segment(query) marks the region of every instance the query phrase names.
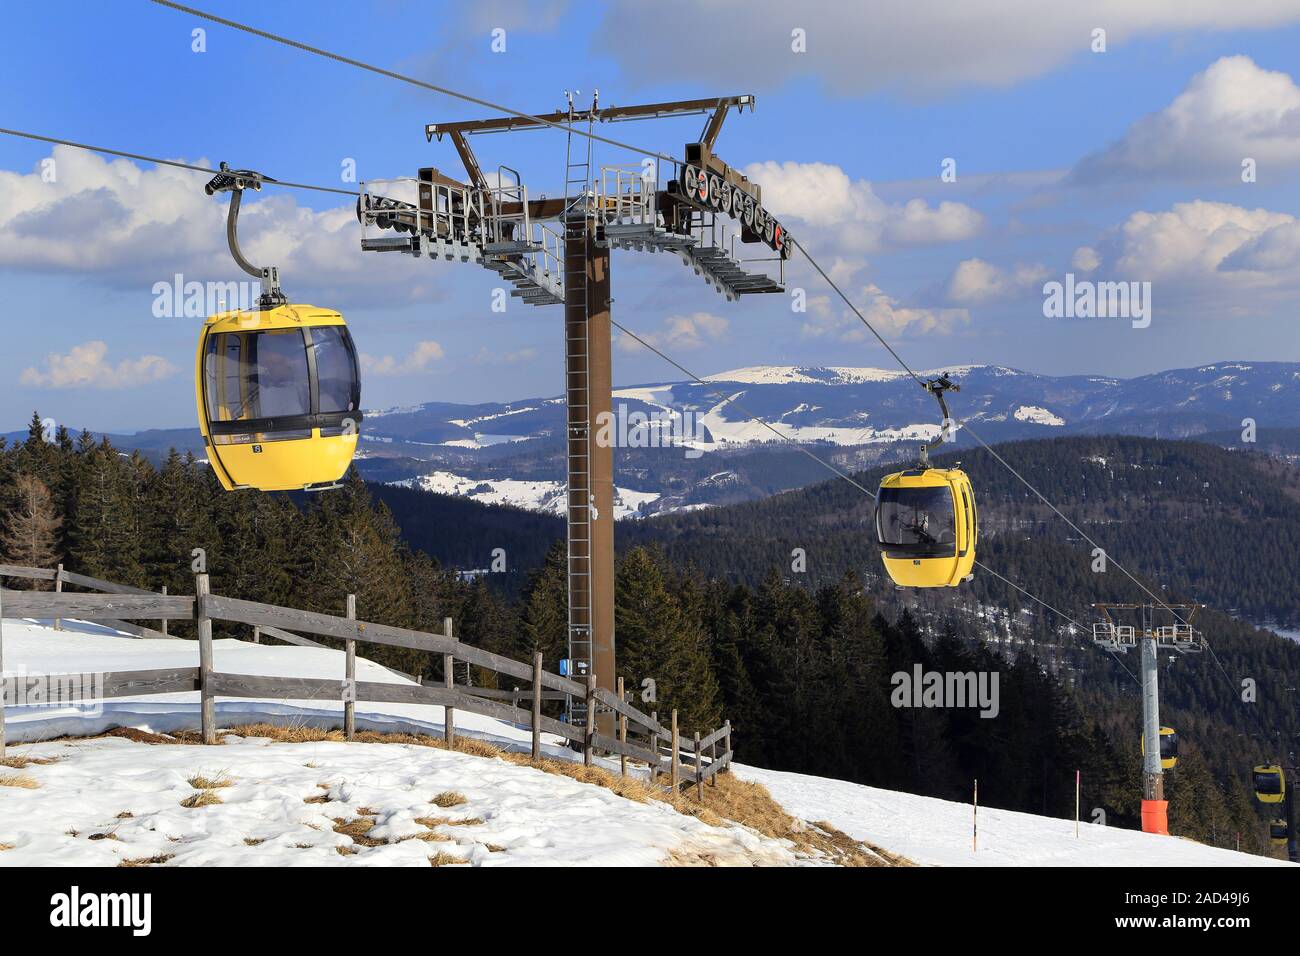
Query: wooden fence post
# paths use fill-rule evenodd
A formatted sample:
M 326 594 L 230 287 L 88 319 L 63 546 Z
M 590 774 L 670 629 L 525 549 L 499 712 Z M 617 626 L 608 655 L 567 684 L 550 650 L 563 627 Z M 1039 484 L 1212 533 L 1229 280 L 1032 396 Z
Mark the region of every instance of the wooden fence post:
M 252 635 L 252 642 L 255 644 L 260 644 L 261 638 L 261 630 L 260 626 L 253 626 Z
M 649 779 L 652 784 L 656 783 L 659 771 L 659 735 L 656 729 L 652 729 L 650 736 L 649 746 L 654 758 L 649 768 Z M 657 728 L 657 711 L 651 712 L 651 723 Z
M 671 741 L 670 783 L 672 791 L 676 793 L 679 781 L 679 741 L 678 712 L 674 708 L 671 713 L 671 721 L 670 725 Z
M 712 771 L 710 779 L 710 786 L 717 787 L 717 779 L 721 769 L 714 766 L 717 760 L 717 746 L 716 740 L 710 744 L 710 770 Z
M 586 697 L 586 723 L 584 739 L 584 766 L 592 766 L 594 758 L 594 738 L 596 730 L 595 723 L 596 699 L 596 678 L 594 673 L 589 673 L 587 678 Z
M 539 760 L 541 755 L 541 729 L 540 725 L 542 700 L 542 685 L 541 678 L 543 667 L 543 652 L 536 652 L 534 656 L 532 685 L 533 689 L 532 710 L 532 750 L 531 754 L 534 761 Z
M 619 712 L 618 717 L 618 738 L 621 745 L 626 746 L 627 736 L 627 716 Z M 624 678 L 620 675 L 617 679 L 617 693 L 620 703 L 625 703 L 624 694 Z M 620 776 L 627 777 L 627 759 L 625 751 L 620 751 Z
M 454 749 L 455 743 L 455 709 L 448 704 L 444 709 L 444 739 L 448 749 Z M 454 656 L 450 654 L 444 654 L 444 685 L 450 692 L 454 687 Z M 444 635 L 449 638 L 453 638 L 453 620 L 449 617 L 444 617 Z
M 703 772 L 701 750 L 700 742 L 701 736 L 697 730 L 694 735 L 695 765 L 695 779 L 697 799 L 703 803 Z
M 355 736 L 355 680 L 356 658 L 356 641 L 350 639 L 345 641 L 345 681 L 351 693 L 347 694 L 344 703 L 344 732 L 346 740 L 353 740 Z M 356 621 L 356 594 L 348 594 L 346 598 L 346 617 L 351 621 Z
M 63 577 L 63 564 L 57 564 L 55 579 L 55 593 L 62 593 Z M 57 632 L 62 630 L 62 618 L 56 617 L 54 621 L 54 628 Z
M 169 620 L 166 618 L 162 618 L 160 622 L 160 627 L 161 633 L 165 636 L 169 636 Z M 161 586 L 161 593 L 165 598 L 168 594 L 168 589 L 166 585 Z
M 215 711 L 215 702 L 212 687 L 213 658 L 212 627 L 211 619 L 204 613 L 203 600 L 210 592 L 208 574 L 200 573 L 195 576 L 196 609 L 197 627 L 199 642 L 199 675 L 201 702 L 201 723 L 202 743 L 207 744 L 216 744 Z
M 724 722 L 725 729 L 724 740 L 724 754 L 725 766 L 718 772 L 730 772 L 732 746 L 731 737 L 731 725 L 729 719 Z

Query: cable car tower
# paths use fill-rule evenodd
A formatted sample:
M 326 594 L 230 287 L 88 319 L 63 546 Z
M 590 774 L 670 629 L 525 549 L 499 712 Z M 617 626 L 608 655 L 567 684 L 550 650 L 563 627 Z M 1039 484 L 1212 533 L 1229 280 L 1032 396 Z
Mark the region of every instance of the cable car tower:
M 362 182 L 357 207 L 363 250 L 475 263 L 498 274 L 513 286 L 511 295 L 532 306 L 564 305 L 569 675 L 580 680 L 593 673 L 599 688 L 615 690 L 613 449 L 594 439 L 612 411 L 611 254 L 614 249 L 673 253 L 731 302 L 746 294 L 781 293 L 785 288 L 785 261 L 794 249 L 781 223 L 762 207 L 760 187 L 716 156 L 713 149 L 728 111 L 754 110 L 753 95 L 601 108 L 596 95 L 587 109 L 574 108 L 574 96 L 566 91 L 567 108 L 541 116 L 512 116 L 427 125 L 426 141 L 450 139 L 468 181 L 449 176 L 432 167 L 420 168 L 416 178 Z M 492 179 L 484 173 L 469 143 L 472 136 L 547 128 L 559 124 L 568 128 L 564 196 L 531 198 L 517 170 L 501 165 Z M 683 160 L 661 163 L 653 156 L 638 164 L 602 166 L 594 177 L 592 128 L 600 123 L 687 116 L 708 117 L 698 141 L 686 145 Z M 766 246 L 763 255 L 742 259 L 736 243 Z M 585 725 L 585 710 L 569 701 L 568 720 Z M 600 715 L 601 732 L 613 734 L 611 713 Z
M 1202 633 L 1189 624 L 1201 604 L 1123 604 L 1099 603 L 1092 605 L 1104 620 L 1092 624 L 1092 641 L 1107 651 L 1123 653 L 1140 644 L 1143 706 L 1143 774 L 1142 827 L 1145 832 L 1168 834 L 1167 807 L 1163 791 L 1162 749 L 1167 735 L 1163 734 L 1159 716 L 1158 681 L 1158 652 L 1163 648 L 1183 654 L 1203 652 L 1208 646 Z M 1138 624 L 1118 624 L 1111 612 L 1132 618 L 1136 616 Z M 1172 616 L 1173 623 L 1159 623 L 1166 613 Z

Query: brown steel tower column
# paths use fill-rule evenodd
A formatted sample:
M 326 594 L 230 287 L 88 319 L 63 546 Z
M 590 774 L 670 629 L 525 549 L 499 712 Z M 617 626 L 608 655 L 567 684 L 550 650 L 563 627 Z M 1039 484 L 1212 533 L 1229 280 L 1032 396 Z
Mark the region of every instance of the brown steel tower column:
M 596 676 L 598 688 L 615 691 L 615 647 L 613 598 L 614 525 L 613 441 L 598 441 L 601 421 L 610 421 L 612 377 L 610 309 L 610 249 L 595 246 L 593 223 L 584 215 L 565 222 L 565 307 L 568 505 L 569 653 L 577 671 L 584 667 Z M 612 734 L 612 714 L 604 713 L 597 723 L 601 733 Z M 569 719 L 584 724 L 585 716 L 572 707 Z

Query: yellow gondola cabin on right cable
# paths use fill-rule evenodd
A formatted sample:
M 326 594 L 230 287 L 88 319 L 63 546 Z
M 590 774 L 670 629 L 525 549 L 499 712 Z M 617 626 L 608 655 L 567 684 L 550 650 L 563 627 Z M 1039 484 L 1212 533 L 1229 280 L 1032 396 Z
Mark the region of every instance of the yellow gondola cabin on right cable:
M 978 536 L 978 520 L 973 487 L 968 476 L 958 468 L 941 469 L 930 467 L 928 453 L 949 436 L 952 425 L 943 392 L 960 389 L 944 375 L 923 384 L 938 400 L 944 417 L 939 436 L 921 448 L 920 460 L 916 468 L 887 475 L 879 487 L 874 525 L 884 567 L 895 584 L 901 587 L 953 587 L 970 578 L 973 570 Z
M 1254 767 L 1253 782 L 1256 797 L 1261 803 L 1274 804 L 1281 803 L 1285 800 L 1286 792 L 1286 782 L 1282 767 L 1275 764 L 1258 766 Z

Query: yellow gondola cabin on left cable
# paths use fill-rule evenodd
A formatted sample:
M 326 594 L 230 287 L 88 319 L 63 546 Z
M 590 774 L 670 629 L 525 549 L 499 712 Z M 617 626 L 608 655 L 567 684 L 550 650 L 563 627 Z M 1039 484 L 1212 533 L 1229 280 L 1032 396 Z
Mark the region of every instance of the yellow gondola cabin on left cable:
M 345 474 L 354 454 L 361 417 L 359 372 L 356 350 L 340 313 L 298 303 L 251 311 L 221 313 L 208 318 L 201 334 L 196 357 L 196 394 L 200 425 L 213 469 L 225 490 L 252 488 L 264 491 L 313 490 L 334 485 Z

